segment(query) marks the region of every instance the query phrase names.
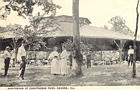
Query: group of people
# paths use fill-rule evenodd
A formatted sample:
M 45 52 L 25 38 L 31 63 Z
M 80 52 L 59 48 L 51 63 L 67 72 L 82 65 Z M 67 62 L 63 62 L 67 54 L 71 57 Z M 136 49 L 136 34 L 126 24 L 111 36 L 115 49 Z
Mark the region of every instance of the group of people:
M 60 54 L 58 51 L 58 47 L 54 47 L 52 52 L 50 54 L 48 58 L 51 62 L 51 74 L 56 75 L 67 75 L 68 73 L 68 67 L 67 63 L 69 56 L 69 55 L 68 51 L 67 51 L 65 46 L 62 47 L 62 51 Z
M 69 74 L 68 61 L 69 59 L 70 67 L 70 68 L 74 70 L 78 66 L 75 59 L 73 55 L 75 55 L 73 49 L 73 53 L 71 53 L 67 51 L 65 46 L 62 46 L 62 51 L 60 54 L 58 51 L 58 47 L 54 47 L 52 52 L 50 54 L 48 58 L 48 59 L 51 63 L 51 74 L 56 75 L 61 75 L 65 76 L 65 75 Z M 17 55 L 17 59 L 20 64 L 19 73 L 19 77 L 22 81 L 24 78 L 24 74 L 26 66 L 26 57 L 25 42 L 22 42 L 21 46 L 18 48 Z M 13 62 L 13 66 L 15 66 L 14 61 L 15 63 L 15 58 L 14 60 L 15 54 L 15 48 L 12 52 L 9 46 L 7 46 L 5 50 L 3 55 L 4 59 L 4 76 L 7 76 L 8 71 L 10 62 L 11 59 Z M 128 51 L 128 66 L 133 64 L 133 60 L 134 50 L 130 44 Z M 87 64 L 87 69 L 90 65 L 91 68 L 91 62 L 88 62 L 91 60 L 90 56 L 87 56 L 91 54 L 89 54 L 86 56 L 88 57 Z
M 22 42 L 21 46 L 18 48 L 17 56 L 17 60 L 18 60 L 20 64 L 19 73 L 19 79 L 23 80 L 24 79 L 24 75 L 26 64 L 26 51 L 24 47 L 25 46 L 25 42 Z M 12 65 L 15 66 L 15 57 L 14 59 L 15 55 L 15 50 L 11 51 L 10 47 L 8 45 L 5 49 L 3 56 L 4 60 L 4 76 L 7 76 L 10 63 L 11 61 L 12 63 Z
M 68 59 L 69 59 L 70 68 L 74 70 L 74 68 L 75 70 L 77 65 L 76 63 L 76 59 L 75 61 L 72 55 L 72 58 L 71 55 L 71 53 L 67 51 L 65 46 L 62 46 L 62 51 L 60 54 L 58 51 L 58 47 L 54 47 L 53 50 L 49 55 L 48 59 L 51 63 L 51 74 L 56 75 L 62 75 L 64 76 L 69 74 Z M 27 59 L 26 58 L 27 54 L 26 56 L 25 44 L 23 41 L 21 45 L 18 49 L 17 54 L 17 61 L 15 62 L 19 62 L 20 66 L 19 71 L 19 79 L 23 80 L 24 78 L 24 74 L 26 66 Z M 11 62 L 12 62 L 12 66 L 16 67 L 15 66 L 15 63 L 14 65 L 15 59 L 15 49 L 11 51 L 10 47 L 8 45 L 5 49 L 4 54 L 3 52 L 4 64 L 4 76 L 7 76 L 9 67 Z M 71 59 L 70 60 L 70 56 L 71 58 Z

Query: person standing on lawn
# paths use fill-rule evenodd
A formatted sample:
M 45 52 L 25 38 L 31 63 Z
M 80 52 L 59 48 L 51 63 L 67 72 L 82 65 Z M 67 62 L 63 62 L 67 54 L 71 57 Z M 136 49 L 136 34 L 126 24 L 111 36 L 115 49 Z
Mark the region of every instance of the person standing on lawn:
M 59 62 L 60 56 L 58 52 L 58 48 L 56 47 L 54 47 L 52 52 L 50 54 L 48 58 L 50 61 L 51 59 L 51 74 L 56 75 L 60 74 L 60 63 Z
M 68 65 L 67 64 L 68 60 L 68 56 L 69 56 L 65 46 L 62 46 L 62 53 L 60 55 L 60 65 L 61 75 L 65 76 L 66 75 L 68 74 Z
M 4 52 L 4 65 L 5 63 L 4 68 L 5 72 L 4 70 L 4 76 L 7 76 L 8 71 L 11 57 L 10 48 L 11 47 L 7 46 Z
M 91 53 L 92 52 L 88 51 L 86 56 L 87 64 L 87 68 L 91 68 Z
M 131 64 L 132 67 L 133 61 L 134 50 L 131 45 L 129 46 L 128 55 L 128 66 Z
M 24 47 L 25 46 L 25 42 L 23 41 L 21 46 L 18 48 L 17 59 L 19 60 L 20 64 L 19 78 L 19 79 L 23 80 L 24 78 L 24 74 L 26 66 L 26 51 Z

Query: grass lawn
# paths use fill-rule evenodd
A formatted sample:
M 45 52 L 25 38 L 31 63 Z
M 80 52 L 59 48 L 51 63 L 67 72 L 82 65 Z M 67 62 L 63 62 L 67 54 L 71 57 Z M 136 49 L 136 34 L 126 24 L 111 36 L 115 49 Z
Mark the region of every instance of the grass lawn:
M 19 80 L 17 76 L 18 76 L 18 67 L 14 68 L 10 68 L 9 72 L 7 77 L 3 77 L 2 74 L 3 74 L 3 70 L 0 70 L 0 86 L 122 86 L 135 85 L 140 85 L 140 63 L 137 63 L 137 76 L 134 80 L 132 77 L 132 67 L 128 67 L 126 62 L 122 64 L 110 65 L 102 65 L 94 66 L 91 68 L 87 69 L 86 67 L 82 67 L 84 76 L 77 78 L 70 78 L 66 76 L 60 76 L 62 75 L 55 76 L 51 75 L 50 72 L 50 67 L 48 66 L 29 66 L 26 68 L 25 75 L 25 80 Z

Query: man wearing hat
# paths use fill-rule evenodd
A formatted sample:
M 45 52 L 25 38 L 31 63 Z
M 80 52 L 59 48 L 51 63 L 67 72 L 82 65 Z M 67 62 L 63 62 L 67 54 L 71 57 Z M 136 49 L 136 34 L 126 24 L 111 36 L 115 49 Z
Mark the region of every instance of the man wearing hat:
M 5 63 L 4 67 L 5 71 L 4 72 L 4 76 L 7 76 L 8 71 L 9 67 L 10 60 L 11 58 L 10 48 L 11 47 L 7 46 L 4 52 L 4 65 Z

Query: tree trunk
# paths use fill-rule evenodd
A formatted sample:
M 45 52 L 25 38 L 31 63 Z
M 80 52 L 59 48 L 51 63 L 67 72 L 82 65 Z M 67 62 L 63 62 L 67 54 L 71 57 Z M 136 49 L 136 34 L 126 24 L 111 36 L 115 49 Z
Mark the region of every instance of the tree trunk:
M 126 40 L 120 40 L 120 44 L 118 44 L 114 39 L 114 42 L 117 46 L 119 50 L 119 61 L 117 62 L 121 63 L 123 59 L 122 57 L 123 53 L 123 50 Z
M 136 38 L 133 43 L 134 47 L 134 51 L 133 62 L 133 69 L 132 72 L 133 70 L 132 77 L 135 78 L 136 76 Z
M 36 54 L 36 50 L 32 50 L 34 51 L 34 54 L 35 64 L 37 64 Z
M 13 40 L 13 45 L 14 43 L 13 48 L 14 50 L 15 48 L 14 54 L 15 52 L 15 63 L 17 63 L 17 46 L 16 42 L 17 44 L 17 39 L 16 38 L 12 38 Z
M 26 57 L 28 65 L 30 63 L 29 60 L 29 52 L 31 49 L 31 47 L 30 44 L 27 50 Z
M 123 46 L 123 42 L 124 41 L 120 40 L 120 46 L 119 50 L 120 56 L 119 55 L 120 60 L 119 61 L 121 64 L 122 60 L 122 54 Z
M 78 67 L 76 68 L 74 76 L 81 76 L 82 74 L 81 65 L 82 67 L 82 56 L 80 52 L 80 39 L 79 24 L 79 0 L 73 0 L 73 37 L 74 49 L 76 53 L 75 52 L 76 56 L 75 54 L 76 58 L 76 60 Z
M 139 16 L 138 8 L 139 6 L 139 0 L 137 1 L 136 12 L 137 16 L 136 17 L 136 26 L 134 38 L 133 44 L 134 48 L 134 52 L 133 61 L 133 69 L 132 72 L 133 70 L 132 77 L 135 78 L 136 76 L 136 48 L 137 50 L 136 44 L 137 34 L 138 30 Z

